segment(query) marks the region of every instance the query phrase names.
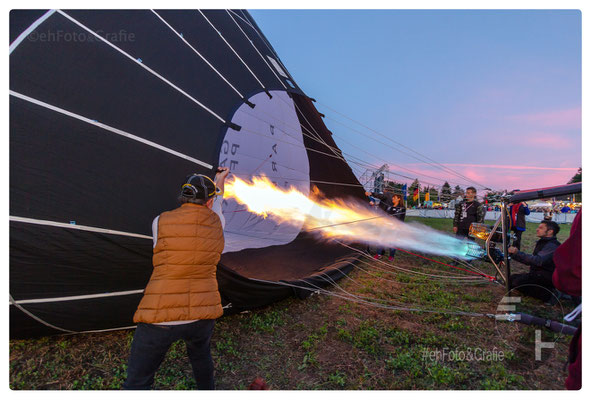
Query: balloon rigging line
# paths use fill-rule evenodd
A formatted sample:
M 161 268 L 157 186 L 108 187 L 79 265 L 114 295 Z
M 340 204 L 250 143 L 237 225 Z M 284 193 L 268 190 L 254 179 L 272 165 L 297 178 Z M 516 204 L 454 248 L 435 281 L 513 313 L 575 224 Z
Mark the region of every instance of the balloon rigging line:
M 284 88 L 287 92 L 287 88 L 283 82 L 279 77 L 275 71 L 269 64 L 265 58 L 254 44 L 250 37 L 246 34 L 242 28 L 234 18 L 229 12 L 226 8 L 226 12 L 245 37 L 261 58 L 274 75 Z
M 426 162 L 400 150 L 380 141 L 378 142 L 390 147 L 419 161 L 424 162 L 431 165 L 438 165 L 438 168 L 442 169 L 443 168 L 449 172 L 453 173 L 457 176 L 467 180 L 471 182 L 477 183 L 476 181 L 470 180 L 464 176 L 449 168 L 440 164 L 429 158 L 395 141 L 393 142 L 402 146 L 414 152 L 415 153 L 420 155 L 425 158 L 430 160 L 434 162 Z M 346 159 L 341 155 L 340 157 L 336 152 L 341 150 L 335 150 L 335 148 L 329 145 L 323 140 L 314 127 L 308 120 L 302 111 L 301 111 L 296 103 L 293 103 L 299 112 L 303 117 L 315 133 L 320 140 L 314 138 L 310 136 L 309 137 L 321 143 L 327 147 L 341 159 L 346 162 Z M 454 182 L 440 178 L 434 177 L 433 176 L 421 173 L 396 164 L 394 165 L 401 169 L 406 170 L 412 173 L 432 178 L 438 180 L 448 181 L 452 183 L 458 183 Z M 341 137 L 341 140 L 371 156 L 375 158 L 385 162 L 389 164 L 393 164 L 392 163 L 378 157 L 362 149 L 357 146 L 352 144 Z M 252 46 L 258 51 L 256 47 L 241 28 L 231 14 L 226 9 L 226 11 L 235 24 L 238 26 L 241 31 L 249 40 Z M 331 119 L 361 134 L 361 132 L 338 121 Z M 300 124 L 302 128 L 306 129 L 304 125 Z M 204 14 L 200 11 L 203 16 L 207 19 Z M 215 28 L 211 22 L 210 23 L 215 30 Z M 480 186 L 484 187 L 483 185 L 477 184 Z M 269 123 L 269 120 L 264 122 Z M 356 121 L 350 119 L 355 123 Z M 371 128 L 365 127 L 369 130 Z M 276 74 L 274 75 L 279 79 Z M 286 131 L 285 133 L 290 136 Z M 384 135 L 379 134 L 383 137 Z M 262 57 L 260 53 L 258 54 Z M 270 68 L 268 64 L 266 65 Z M 271 69 L 273 73 L 275 72 Z M 282 98 L 281 100 L 285 102 Z M 408 177 L 407 177 L 409 179 L 413 179 Z M 263 56 L 263 60 L 265 61 Z M 346 117 L 349 119 L 351 118 Z M 428 183 L 430 182 L 425 182 Z M 429 183 L 432 184 L 434 183 Z
M 412 155 L 402 151 L 398 149 L 393 146 L 378 140 L 373 137 L 351 127 L 339 121 L 327 116 L 326 118 L 346 127 L 363 136 L 370 138 L 383 145 L 389 147 L 402 153 L 424 164 L 432 166 L 445 172 L 450 173 L 450 172 L 442 167 L 438 166 L 436 162 L 428 162 L 418 158 Z M 441 178 L 434 177 L 430 175 L 419 173 L 415 171 L 387 161 L 372 154 L 345 140 L 342 135 L 338 135 L 334 134 L 341 139 L 340 140 L 377 159 L 387 163 L 387 164 L 396 166 L 402 169 L 421 175 L 426 176 L 433 179 L 442 180 Z M 451 183 L 455 183 L 458 184 L 465 185 L 465 183 L 454 182 L 447 180 Z M 462 176 L 457 176 L 457 174 L 453 174 L 458 178 L 466 179 Z M 480 184 L 477 186 L 481 186 Z
M 151 11 L 167 26 L 196 54 L 225 82 L 235 92 L 243 99 L 245 99 L 244 95 L 225 78 L 216 68 L 185 39 L 182 34 L 177 31 L 161 16 L 153 9 Z
M 324 294 L 330 296 L 332 296 L 374 307 L 397 311 L 409 311 L 446 314 L 480 317 L 487 316 L 486 314 L 460 311 L 436 310 L 423 309 L 406 307 L 399 307 L 380 304 L 352 298 L 328 291 L 320 288 L 312 289 L 309 287 L 291 284 L 287 282 L 273 281 L 255 278 L 249 278 L 255 281 L 276 285 L 286 286 Z M 316 286 L 306 281 L 301 281 L 307 285 Z
M 281 163 L 276 161 L 276 165 L 302 175 L 307 176 L 308 174 L 300 170 Z M 270 158 L 272 158 L 272 154 L 266 158 L 262 158 L 245 153 L 241 151 L 240 155 L 260 161 L 264 163 Z M 256 168 L 251 174 L 239 173 L 231 173 L 239 176 L 268 176 L 266 175 L 257 175 L 256 173 L 260 167 Z M 306 179 L 302 181 L 308 181 Z
M 335 155 L 340 156 L 345 162 L 345 160 L 340 151 L 341 150 L 336 150 L 331 146 L 330 146 L 323 140 L 321 136 L 316 130 L 305 115 L 296 103 L 294 102 L 295 107 L 297 111 L 303 117 L 305 121 L 314 132 L 316 136 L 321 142 L 323 144 L 331 150 Z M 304 125 L 300 123 L 300 127 L 304 128 Z M 307 131 L 311 133 L 309 130 Z
M 331 277 L 326 274 L 320 274 L 319 277 L 340 290 L 351 297 L 356 299 L 371 300 L 375 304 L 380 304 L 379 302 L 399 305 L 400 306 L 409 305 L 406 303 L 394 300 L 374 298 L 354 294 L 349 292 L 336 283 Z M 343 271 L 339 269 L 339 273 L 341 274 L 355 283 L 360 286 L 362 285 L 361 283 L 356 281 Z M 316 289 L 323 290 L 323 289 L 315 285 L 310 282 L 302 280 L 307 284 L 316 288 Z M 419 308 L 421 306 L 419 304 L 415 304 L 411 307 L 415 308 Z M 401 283 L 397 281 L 393 281 L 391 282 Z M 325 290 L 325 295 L 329 291 Z M 352 262 L 351 264 L 355 266 Z
M 354 294 L 346 290 L 341 286 L 337 284 L 334 280 L 327 275 L 323 274 L 320 274 L 319 277 L 332 286 L 343 292 L 345 294 L 354 298 L 368 300 L 376 300 L 389 303 L 390 304 L 394 304 L 402 306 L 409 304 L 400 301 L 385 299 L 380 299 L 368 297 Z M 338 271 L 345 277 L 355 282 L 355 281 L 342 271 Z M 358 285 L 362 285 L 359 282 Z
M 461 282 L 473 284 L 479 282 L 484 282 L 481 278 L 473 276 L 469 276 L 458 274 L 453 272 L 424 267 L 413 267 L 421 271 L 406 269 L 395 264 L 389 264 L 385 262 L 374 258 L 367 254 L 364 254 L 364 257 L 372 262 L 371 264 L 366 262 L 364 262 L 367 267 L 373 269 L 377 270 L 396 276 L 401 273 L 405 273 L 413 275 L 420 275 L 434 281 L 442 282 L 457 283 Z M 438 275 L 434 273 L 426 273 L 429 272 L 434 272 L 448 275 Z M 392 281 L 385 278 L 383 278 L 388 281 Z M 381 267 L 378 265 L 384 265 Z
M 411 274 L 425 276 L 431 279 L 435 279 L 440 281 L 447 280 L 452 280 L 461 281 L 464 283 L 486 283 L 487 281 L 481 279 L 480 277 L 459 275 L 449 271 L 436 270 L 423 267 L 418 267 L 423 271 L 434 271 L 440 273 L 449 274 L 445 275 L 428 274 L 418 271 L 410 270 L 397 266 L 386 263 L 380 260 L 376 260 L 372 257 L 363 252 L 340 243 L 338 243 L 351 249 L 360 254 L 364 257 L 370 260 L 372 264 L 365 263 L 361 259 L 360 261 L 372 268 L 392 274 L 397 274 L 392 269 L 402 271 Z M 245 243 L 254 240 L 260 240 L 264 236 L 268 236 L 268 232 L 260 231 L 250 231 L 250 233 L 260 233 L 260 236 L 252 235 L 242 232 L 240 232 L 225 230 L 225 233 L 229 233 L 240 236 L 245 236 L 251 238 L 243 241 L 231 242 L 234 244 Z M 267 240 L 282 242 L 284 240 L 266 237 L 264 238 Z M 384 265 L 386 268 L 375 265 L 376 263 L 379 264 Z
M 448 267 L 464 271 L 470 273 L 479 275 L 490 280 L 494 280 L 496 279 L 492 276 L 481 273 L 480 273 L 459 267 L 439 261 L 420 255 L 403 249 L 397 248 L 397 250 L 425 259 Z
M 363 264 L 368 268 L 380 271 L 392 275 L 397 276 L 402 273 L 418 275 L 420 271 L 422 276 L 425 276 L 425 271 L 435 272 L 447 274 L 443 276 L 432 274 L 426 274 L 427 278 L 425 279 L 431 279 L 436 281 L 453 283 L 464 282 L 472 283 L 483 280 L 477 277 L 461 275 L 450 271 L 435 270 L 435 269 L 423 267 L 414 267 L 422 271 L 407 270 L 395 264 L 389 264 L 383 261 L 374 258 L 367 254 L 364 254 L 363 257 L 371 261 L 369 262 L 365 261 L 360 258 L 357 261 Z M 401 283 L 401 282 L 385 278 L 380 278 L 384 280 L 395 283 Z M 378 276 L 367 271 L 367 273 L 373 276 L 378 277 Z M 357 265 L 355 267 L 366 271 Z M 376 264 L 384 265 L 383 268 Z
M 488 282 L 488 280 L 485 281 L 480 278 L 482 277 L 474 276 L 468 276 L 456 273 L 457 272 L 447 271 L 439 269 L 428 268 L 423 266 L 417 266 L 413 267 L 423 271 L 427 271 L 448 274 L 441 279 L 451 279 L 455 280 L 460 279 L 463 281 L 478 282 Z M 384 261 L 375 259 L 368 254 L 364 253 L 364 257 L 371 261 L 371 264 L 361 260 L 358 261 L 365 263 L 369 268 L 373 268 L 390 273 L 395 275 L 398 274 L 402 267 L 400 267 L 395 264 L 389 264 Z M 383 265 L 385 267 L 378 267 L 376 263 Z M 412 270 L 412 274 L 417 271 Z M 407 272 L 406 270 L 403 272 Z
M 365 164 L 360 164 L 354 161 L 348 161 L 341 156 L 329 154 L 309 147 L 289 142 L 283 141 L 284 142 L 304 149 L 313 151 L 331 157 L 337 158 L 343 161 L 348 164 L 350 162 L 354 164 L 360 165 L 366 168 L 370 168 L 375 169 L 375 167 L 369 163 L 363 162 Z M 270 123 L 270 122 L 259 118 L 243 110 L 240 111 L 244 113 L 265 123 Z M 327 146 L 328 145 L 309 135 L 302 131 L 301 133 L 305 136 L 310 138 Z M 404 175 L 398 174 L 389 171 L 386 173 L 397 175 L 411 180 L 416 178 L 409 177 Z M 268 137 L 268 136 L 260 134 L 243 127 L 243 130 L 247 131 L 247 132 L 259 135 L 259 136 Z M 294 138 L 295 140 L 299 140 L 284 130 L 279 128 L 283 132 L 289 137 Z M 441 185 L 425 181 L 421 181 L 437 187 L 441 187 Z M 348 184 L 352 186 L 356 186 L 364 188 L 363 184 Z M 358 158 L 346 153 L 342 153 L 349 156 L 357 159 Z M 401 193 L 404 193 L 399 189 L 392 189 Z M 306 129 L 302 124 L 302 128 Z M 281 141 L 280 139 L 274 139 Z
M 471 280 L 466 279 L 460 281 L 454 278 L 461 276 L 459 275 L 451 275 L 445 278 L 436 279 L 432 279 L 438 283 L 456 285 L 468 284 L 472 285 L 480 283 L 489 283 L 489 281 L 482 280 L 476 277 Z M 355 264 L 355 268 L 360 270 L 367 274 L 380 280 L 402 285 L 431 285 L 433 282 L 406 282 L 385 278 L 379 275 L 373 273 L 363 268 L 359 265 Z M 398 276 L 404 272 L 395 271 L 398 267 L 393 265 L 394 269 L 388 269 L 377 267 L 376 265 L 360 259 L 356 261 L 366 266 L 369 269 L 375 269 L 391 275 Z M 423 269 L 427 271 L 432 269 Z M 371 260 L 375 262 L 375 259 Z
M 87 27 L 60 9 L 56 11 L 72 22 L 88 32 L 120 53 L 132 61 L 137 65 L 143 68 L 159 79 L 166 83 L 192 101 L 224 124 L 229 125 L 229 123 L 202 103 L 186 92 L 165 78 L 161 75 L 127 53 Z
M 319 277 L 327 282 L 334 287 L 338 289 L 347 295 L 353 298 L 366 300 L 371 302 L 380 304 L 380 302 L 402 306 L 409 306 L 409 302 L 395 301 L 397 300 L 375 298 L 354 294 L 346 290 L 341 286 L 336 283 L 331 277 L 326 274 L 320 274 Z M 359 286 L 363 285 L 356 281 L 349 276 L 341 270 L 339 272 L 345 277 L 349 279 L 355 283 Z M 415 308 L 420 307 L 420 304 L 415 303 L 411 306 Z M 319 287 L 309 282 L 303 281 L 310 285 L 320 289 Z
M 453 279 L 472 280 L 479 281 L 487 274 L 482 274 L 475 272 L 459 268 L 455 268 L 480 276 L 479 277 L 473 276 L 467 276 L 455 274 L 450 271 L 435 270 L 430 268 L 419 267 L 424 271 L 426 270 L 429 271 L 436 271 L 436 272 L 449 274 L 451 275 L 442 277 L 448 279 Z M 369 255 L 362 253 L 365 257 L 379 263 L 389 267 L 389 264 L 383 261 L 374 259 Z M 401 267 L 396 266 L 392 264 L 391 266 L 395 269 L 401 269 Z M 435 260 L 428 259 L 429 261 L 433 261 L 438 262 Z M 488 282 L 492 280 L 487 277 Z M 417 254 L 411 253 L 409 254 L 417 256 L 415 255 Z M 450 265 L 444 264 L 442 264 L 448 266 Z
M 268 113 L 263 110 L 259 110 L 259 112 L 262 112 L 270 116 L 275 119 L 281 123 L 284 123 L 286 127 L 289 127 L 294 130 L 294 133 L 296 133 L 297 137 L 289 134 L 288 132 L 280 127 L 276 127 L 287 136 L 295 140 L 298 144 L 300 146 L 305 149 L 311 149 L 300 143 L 300 139 L 299 138 L 300 134 L 301 134 L 329 147 L 331 151 L 332 149 L 326 143 L 322 142 L 315 138 L 306 134 L 306 133 L 291 126 L 288 126 L 285 122 L 280 120 Z M 267 124 L 275 126 L 271 122 L 252 114 L 241 108 L 239 111 L 249 116 Z M 348 162 L 343 157 L 337 154 L 336 158 L 337 158 L 345 162 Z M 333 156 L 327 153 L 322 153 L 331 156 Z
M 468 272 L 474 274 L 484 277 L 490 280 L 494 278 L 480 271 L 471 271 L 461 268 L 457 267 L 426 257 L 419 255 L 409 251 L 398 248 L 394 248 L 397 250 L 416 256 L 450 267 Z M 352 249 L 354 248 L 348 246 L 341 242 L 335 239 L 334 241 L 340 244 L 350 248 Z M 360 252 L 366 256 L 369 257 L 369 256 L 359 250 L 356 249 L 356 251 Z M 386 265 L 390 265 L 381 261 L 380 262 L 385 264 Z M 360 222 L 358 221 L 352 221 L 355 222 Z M 457 261 L 463 261 L 461 260 L 457 259 L 459 260 Z
M 436 270 L 429 268 L 421 267 L 417 267 L 424 271 L 434 271 L 439 273 L 450 274 L 446 275 L 426 274 L 418 271 L 410 270 L 401 267 L 393 264 L 389 264 L 385 262 L 378 259 L 375 259 L 366 253 L 360 250 L 352 248 L 341 242 L 336 242 L 340 244 L 359 253 L 364 257 L 370 260 L 372 263 L 384 265 L 388 269 L 381 268 L 373 265 L 369 265 L 373 268 L 379 269 L 385 271 L 391 271 L 391 268 L 402 271 L 407 273 L 423 275 L 436 278 L 449 279 L 459 280 L 466 281 L 481 281 L 482 277 L 478 274 L 479 277 L 473 276 L 467 276 L 454 273 L 450 271 Z
M 234 49 L 230 44 L 224 37 L 223 35 L 205 15 L 201 10 L 197 10 L 209 24 L 218 34 L 219 36 L 229 48 L 243 64 L 255 79 L 263 89 L 264 91 L 268 93 L 268 91 L 264 85 L 259 79 L 256 75 L 249 67 L 247 64 Z
M 289 75 L 289 79 L 294 80 L 290 73 L 282 62 L 276 51 L 270 45 L 265 37 L 261 33 L 258 29 L 253 26 L 245 15 L 243 10 L 239 10 L 245 18 L 242 17 L 232 10 L 228 10 L 234 15 L 239 18 L 257 34 L 261 41 L 268 49 L 271 55 L 275 57 L 277 62 L 282 66 L 285 73 Z
M 135 59 L 117 47 L 112 44 L 108 41 L 92 31 L 88 28 L 73 18 L 68 15 L 64 12 L 58 9 L 58 12 L 92 34 L 118 51 L 134 61 L 134 62 L 139 63 Z M 242 97 L 244 98 L 244 96 L 231 85 L 209 62 L 198 52 L 177 32 L 157 13 L 153 10 L 151 11 L 174 32 L 189 46 L 195 51 L 197 55 L 198 55 L 225 81 Z M 227 123 L 224 120 L 208 108 L 195 99 L 193 98 L 181 89 L 177 87 L 161 76 L 154 71 L 147 67 L 141 63 L 138 64 L 147 69 L 154 74 L 163 80 L 171 85 L 182 93 L 186 95 L 198 104 L 203 107 L 208 111 L 218 118 L 221 122 Z M 199 11 L 215 30 L 218 31 L 215 27 L 203 13 Z M 327 146 L 332 151 L 336 153 L 333 147 L 328 145 L 324 142 L 320 142 Z M 310 126 L 315 130 L 308 120 L 304 117 Z M 229 15 L 236 24 L 238 24 L 231 15 Z M 247 36 L 245 32 L 241 28 L 242 33 Z M 303 115 L 301 111 L 298 106 L 298 111 Z M 52 13 L 48 13 L 47 17 L 53 14 Z M 416 173 L 414 170 L 408 170 L 411 172 Z M 222 35 L 218 32 L 224 41 L 225 41 Z M 233 48 L 228 44 L 233 51 L 235 52 Z M 235 54 L 242 60 L 237 53 Z M 347 117 L 349 119 L 355 122 L 354 120 Z M 397 142 L 393 141 L 393 142 L 398 144 Z M 262 85 L 264 89 L 264 85 L 260 84 Z M 334 111 L 338 113 L 335 109 Z M 316 132 L 317 136 L 319 134 Z M 342 156 L 340 158 L 344 159 Z M 328 108 L 333 109 L 327 106 Z M 402 145 L 403 146 L 406 148 L 406 146 Z M 42 22 L 44 21 L 40 21 L 40 23 Z M 254 46 L 254 44 L 250 43 Z M 411 149 L 413 152 L 415 151 Z M 365 125 L 360 124 L 363 126 Z M 208 167 L 211 168 L 211 166 Z M 297 103 L 296 106 L 297 108 Z M 371 128 L 366 128 L 369 129 Z M 419 154 L 421 153 L 416 153 Z
M 369 152 L 358 146 L 346 140 L 340 135 L 340 140 L 366 154 L 384 163 L 389 165 L 393 165 L 400 169 L 419 175 L 421 175 L 432 179 L 446 181 L 450 183 L 454 183 L 459 184 L 458 182 L 453 181 L 418 172 L 414 170 L 386 160 L 374 154 Z
M 350 249 L 362 255 L 367 258 L 370 258 L 376 262 L 387 265 L 389 267 L 393 267 L 408 273 L 438 278 L 455 279 L 474 279 L 473 277 L 467 276 L 447 276 L 443 275 L 427 274 L 416 271 L 406 269 L 401 267 L 388 264 L 380 260 L 373 259 L 373 258 L 361 250 L 357 249 L 337 240 L 333 240 L 337 243 L 341 244 L 341 245 Z M 450 272 L 444 271 L 448 273 Z
M 314 149 L 310 148 L 294 143 L 276 138 L 274 138 L 274 140 L 292 145 L 296 147 L 303 148 L 313 152 L 319 153 L 331 157 L 340 159 L 340 158 L 331 154 L 327 153 Z M 242 127 L 242 130 L 253 134 L 267 138 L 269 137 L 267 135 L 261 134 L 257 132 L 244 127 Z
M 349 161 L 344 158 L 343 156 L 338 154 L 341 150 L 335 147 L 329 145 L 324 141 L 312 136 L 310 130 L 300 123 L 300 127 L 304 129 L 300 131 L 292 126 L 286 124 L 285 126 L 293 130 L 296 135 L 300 133 L 309 138 L 329 148 L 335 155 L 322 152 L 320 153 L 328 156 L 337 158 L 347 163 L 351 163 L 359 165 L 367 169 L 378 169 L 370 163 L 343 151 L 342 154 L 354 159 L 361 161 L 362 164 L 353 160 Z M 460 184 L 459 183 L 448 179 L 434 177 L 429 175 L 419 173 L 411 169 L 403 167 L 400 168 L 415 174 L 429 177 L 450 183 Z M 267 124 L 271 124 L 271 122 L 249 113 L 244 110 L 239 110 L 242 112 Z M 415 178 L 389 171 L 384 171 L 385 173 L 399 176 L 410 180 L 417 179 Z M 388 164 L 392 164 L 387 161 L 371 154 L 364 150 L 356 146 L 360 150 L 369 155 L 379 160 Z M 442 188 L 442 184 L 420 180 L 424 183 L 428 183 L 432 187 Z M 296 140 L 299 140 L 283 129 L 279 128 L 284 134 Z M 263 113 L 268 115 L 272 118 L 279 120 L 274 116 L 261 110 Z M 304 145 L 303 148 L 309 150 L 320 152 Z M 343 141 L 349 144 L 350 143 L 344 140 Z M 364 187 L 362 184 L 358 186 Z M 303 131 L 309 132 L 309 134 Z M 296 107 L 298 106 L 294 103 Z
M 46 326 L 59 331 L 71 333 L 75 333 L 77 332 L 73 331 L 58 327 L 49 323 L 38 317 L 32 313 L 27 310 L 19 304 L 15 303 L 15 301 L 13 297 L 9 294 L 10 303 L 12 304 L 22 312 L 35 320 L 40 323 Z
M 312 129 L 318 138 L 318 139 L 311 136 L 307 136 L 316 141 L 323 144 L 336 154 L 341 150 L 327 144 L 321 137 L 314 127 L 309 121 L 296 103 L 293 103 L 300 115 L 302 115 L 305 120 Z M 392 146 L 382 142 L 378 141 L 380 143 L 384 145 L 392 148 L 421 162 L 430 165 L 441 165 L 436 168 L 440 169 L 445 168 L 449 172 L 455 173 L 455 175 L 464 179 L 468 179 L 467 178 L 453 170 L 436 162 L 432 160 L 434 162 L 426 162 L 400 150 Z M 454 182 L 440 178 L 434 177 L 430 175 L 423 174 L 418 172 L 401 166 L 396 164 L 393 164 L 394 165 L 402 169 L 406 170 L 415 174 L 426 176 L 434 179 L 439 180 L 449 181 L 450 183 L 454 183 L 459 184 L 458 182 Z M 388 164 L 392 163 L 378 157 L 356 146 L 345 140 L 339 135 L 336 135 L 339 137 L 345 142 L 371 156 Z M 355 129 L 343 123 L 330 118 L 334 121 L 367 137 L 370 137 Z M 301 122 L 300 127 L 306 130 L 311 133 Z M 346 162 L 346 160 L 341 156 L 342 160 Z M 276 118 L 272 114 L 271 117 Z M 269 123 L 269 121 L 265 121 L 263 122 Z M 284 102 L 286 100 L 280 99 Z M 347 155 L 351 157 L 350 153 Z M 285 133 L 290 136 L 286 131 Z M 372 138 L 377 141 L 373 136 Z M 411 177 L 407 179 L 412 179 Z M 294 131 L 297 132 L 297 130 Z
M 295 81 L 283 63 L 281 59 L 275 50 L 270 44 L 264 35 L 256 28 L 250 22 L 243 10 L 239 10 L 245 18 L 241 18 L 247 25 L 252 28 L 263 43 L 268 49 L 271 54 L 275 57 L 277 62 L 282 66 L 284 71 L 289 77 L 293 81 Z M 229 10 L 238 17 L 241 17 L 232 10 Z
M 41 101 L 11 90 L 10 89 L 9 94 L 20 99 L 68 116 L 111 132 L 127 138 L 147 145 L 166 152 L 194 163 L 209 169 L 213 169 L 213 166 L 200 160 L 194 158 L 153 142 L 119 129 L 110 126 L 72 112 L 60 108 Z
M 456 171 L 448 167 L 443 165 L 432 159 L 418 152 L 413 149 L 408 147 L 403 144 L 398 142 L 383 134 L 367 126 L 362 123 L 357 121 L 321 102 L 318 103 L 321 104 L 336 113 L 361 126 L 398 145 L 420 156 L 437 164 L 460 177 L 468 181 L 476 184 L 484 189 L 488 188 L 472 179 L 468 178 Z
M 211 169 L 212 166 L 152 142 L 143 139 L 136 136 L 78 115 L 29 97 L 16 92 L 10 91 L 11 95 L 21 99 L 41 106 L 94 125 L 129 138 L 160 149 Z M 228 123 L 214 112 L 157 73 L 146 66 L 140 61 L 134 59 L 128 54 L 94 32 L 61 10 L 58 10 L 59 13 L 82 28 L 86 30 L 92 34 L 147 70 L 154 75 L 170 85 L 175 89 L 189 98 L 203 108 L 222 122 L 226 124 Z M 103 233 L 125 235 L 149 239 L 153 238 L 150 236 L 98 228 L 89 227 L 71 224 L 67 224 L 50 221 L 35 220 L 27 218 L 10 216 L 11 221 L 30 223 L 35 223 L 44 222 L 40 225 L 49 225 L 73 229 L 86 230 Z M 48 326 L 62 331 L 74 333 L 74 332 L 54 326 L 43 321 L 21 307 L 18 307 L 22 304 L 35 303 L 43 302 L 43 300 L 58 301 L 64 301 L 73 300 L 81 298 L 91 298 L 88 296 L 99 297 L 104 297 L 101 295 L 90 295 L 86 296 L 72 296 L 67 298 L 41 299 L 16 301 L 10 296 L 11 302 L 24 312 L 40 322 Z M 25 37 L 31 32 L 46 19 L 56 11 L 52 10 L 41 18 L 37 21 L 26 31 L 21 34 L 22 38 L 19 36 L 11 46 L 10 52 L 12 52 Z M 242 97 L 239 91 L 235 88 L 200 54 L 159 15 L 153 10 L 151 11 L 155 14 L 204 60 L 224 81 Z M 317 135 L 318 139 L 308 136 L 329 148 L 338 158 L 346 162 L 346 159 L 341 155 L 339 158 L 337 148 L 331 146 L 323 140 L 314 127 L 307 119 L 295 102 L 295 106 L 306 121 Z M 361 300 L 364 297 L 353 294 L 346 291 L 331 278 L 321 273 L 320 278 L 335 286 L 348 295 L 351 296 L 361 303 L 367 303 L 374 306 L 382 306 Z M 237 56 L 244 64 L 266 91 L 264 86 L 244 61 L 240 57 L 219 31 L 215 27 L 203 13 L 199 10 L 203 16 Z M 234 18 L 228 13 L 230 17 L 247 38 L 266 64 L 280 81 L 283 85 L 283 83 L 269 65 L 245 32 L 242 29 Z M 104 295 L 111 296 L 124 295 L 120 293 L 133 294 L 143 292 L 143 290 L 137 290 L 135 291 L 109 293 Z M 425 312 L 442 312 L 438 311 L 404 308 L 401 310 Z M 321 152 L 317 150 L 308 148 L 304 146 L 306 149 L 330 156 L 330 154 Z M 466 313 L 462 312 L 461 315 L 471 315 L 476 316 L 485 314 Z M 261 168 L 264 163 L 273 156 L 271 154 L 254 172 Z M 315 182 L 339 184 L 334 182 L 310 181 Z M 417 272 L 403 269 L 401 270 L 411 273 Z M 452 277 L 446 276 L 440 276 L 449 280 Z M 355 281 L 346 274 L 341 272 L 351 280 Z M 424 275 L 437 277 L 437 275 L 421 274 Z M 473 272 L 460 268 L 456 268 L 468 272 Z M 270 283 L 278 284 L 278 282 L 266 281 Z M 380 299 L 372 299 L 372 300 L 389 301 Z M 437 262 L 426 257 L 422 257 L 432 261 Z M 309 130 L 302 125 L 302 127 L 311 133 Z M 350 184 L 350 186 L 364 186 Z M 247 22 L 248 25 L 252 27 L 251 23 Z M 358 221 L 353 221 L 347 223 L 360 222 Z M 410 252 L 406 252 L 410 254 L 418 255 Z M 266 45 L 265 40 L 261 37 L 261 38 Z M 374 217 L 378 219 L 384 217 Z M 124 328 L 114 328 L 118 330 Z M 444 263 L 438 262 L 445 265 L 449 265 Z M 365 297 L 365 299 L 370 299 L 372 298 Z M 451 313 L 445 311 L 442 313 Z M 391 282 L 402 283 L 396 281 Z M 282 167 L 290 168 L 285 166 Z

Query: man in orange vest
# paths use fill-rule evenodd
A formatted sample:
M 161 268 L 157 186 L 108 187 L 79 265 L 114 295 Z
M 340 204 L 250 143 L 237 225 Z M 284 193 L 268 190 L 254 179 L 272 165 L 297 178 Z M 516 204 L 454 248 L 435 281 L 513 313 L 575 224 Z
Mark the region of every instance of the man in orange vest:
M 181 189 L 180 200 L 182 206 L 157 216 L 153 223 L 153 263 L 154 269 L 134 317 L 137 327 L 131 347 L 124 389 L 150 389 L 154 381 L 154 376 L 171 344 L 180 339 L 185 340 L 197 387 L 201 390 L 214 390 L 214 372 L 210 349 L 210 342 L 215 320 L 223 314 L 216 278 L 216 268 L 224 247 L 223 229 L 225 222 L 221 209 L 221 205 L 225 180 L 229 172 L 228 168 L 219 168 L 213 181 L 205 175 L 194 174 L 187 177 Z

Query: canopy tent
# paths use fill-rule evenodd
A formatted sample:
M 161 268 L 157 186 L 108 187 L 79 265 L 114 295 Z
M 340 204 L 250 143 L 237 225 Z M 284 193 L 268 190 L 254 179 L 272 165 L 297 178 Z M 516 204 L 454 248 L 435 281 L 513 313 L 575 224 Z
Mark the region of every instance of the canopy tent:
M 552 207 L 552 204 L 547 202 L 540 202 L 536 203 L 528 204 L 528 206 L 533 208 L 534 207 Z
M 316 185 L 327 197 L 363 197 L 363 189 L 342 156 L 311 100 L 302 92 L 248 12 L 241 10 L 176 11 L 118 10 L 69 11 L 12 10 L 10 18 L 10 337 L 27 337 L 64 332 L 119 329 L 133 326 L 132 317 L 152 270 L 151 221 L 157 214 L 177 207 L 176 199 L 183 177 L 192 172 L 213 176 L 216 166 L 227 166 L 236 177 L 269 176 L 279 187 L 293 186 L 307 193 Z M 247 212 L 241 204 L 224 200 L 226 246 L 218 270 L 218 282 L 227 313 L 264 305 L 293 294 L 304 296 L 312 289 L 344 275 L 354 257 L 348 248 L 315 240 L 300 227 L 286 226 Z

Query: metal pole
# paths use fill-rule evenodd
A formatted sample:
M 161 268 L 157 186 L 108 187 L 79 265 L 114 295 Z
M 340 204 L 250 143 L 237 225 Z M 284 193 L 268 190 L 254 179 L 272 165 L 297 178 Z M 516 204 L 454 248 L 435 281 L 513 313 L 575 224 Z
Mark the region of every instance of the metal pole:
M 501 214 L 502 236 L 503 256 L 506 269 L 506 278 L 505 280 L 507 292 L 511 291 L 510 284 L 510 259 L 508 253 L 508 232 L 507 209 L 507 204 L 505 199 L 501 203 Z

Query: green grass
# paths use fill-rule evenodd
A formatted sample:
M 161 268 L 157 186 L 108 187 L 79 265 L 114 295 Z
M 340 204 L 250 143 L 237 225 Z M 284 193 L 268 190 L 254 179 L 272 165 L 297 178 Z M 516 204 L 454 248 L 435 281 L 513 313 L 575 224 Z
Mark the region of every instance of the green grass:
M 274 389 L 298 390 L 487 389 L 562 389 L 566 374 L 563 368 L 570 338 L 545 332 L 543 341 L 556 340 L 555 350 L 545 350 L 543 362 L 536 362 L 533 358 L 535 329 L 514 323 L 497 323 L 489 318 L 383 309 L 350 302 L 340 298 L 314 295 L 305 300 L 288 299 L 258 310 L 224 317 L 216 322 L 211 348 L 216 371 L 216 384 L 219 389 L 243 390 L 259 375 Z M 120 331 L 10 341 L 9 388 L 16 390 L 45 389 L 78 390 L 119 389 L 124 380 L 133 331 Z M 355 269 L 349 276 L 353 279 L 338 282 L 347 292 L 379 299 L 382 304 L 395 300 L 429 309 L 449 309 L 493 314 L 504 291 L 503 286 L 490 283 L 475 285 L 448 284 L 407 273 L 378 274 L 392 281 L 380 279 Z M 155 378 L 155 389 L 194 390 L 195 386 L 184 343 L 176 342 L 171 348 Z M 447 349 L 467 352 L 476 348 L 487 351 L 502 350 L 506 358 L 496 361 L 432 360 L 424 356 L 431 351 Z M 393 263 L 412 270 L 447 268 L 400 252 Z M 535 300 L 525 299 L 523 304 L 532 314 L 559 319 L 558 306 L 549 306 Z M 452 220 L 412 218 L 407 221 L 416 221 L 450 233 Z M 521 249 L 531 251 L 535 242 L 535 224 L 528 224 Z M 569 226 L 562 225 L 559 240 L 563 241 L 568 236 Z M 494 274 L 490 264 L 478 262 L 477 267 Z

